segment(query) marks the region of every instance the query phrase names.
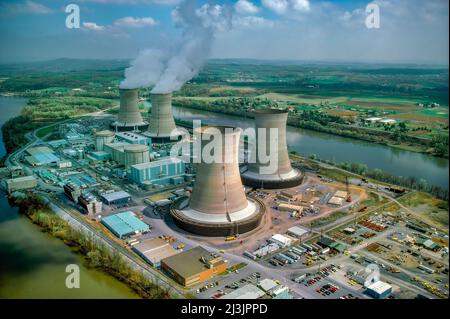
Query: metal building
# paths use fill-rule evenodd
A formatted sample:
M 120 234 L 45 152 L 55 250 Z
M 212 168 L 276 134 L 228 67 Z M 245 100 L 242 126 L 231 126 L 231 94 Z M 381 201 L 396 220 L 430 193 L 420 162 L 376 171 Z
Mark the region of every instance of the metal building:
M 197 138 L 201 138 L 201 147 L 202 153 L 210 141 L 200 136 L 213 134 L 213 140 L 220 142 L 220 148 L 213 149 L 214 160 L 212 161 L 202 158 L 197 168 L 196 180 L 190 199 L 180 200 L 177 204 L 177 209 L 172 209 L 172 215 L 177 225 L 185 230 L 205 236 L 223 236 L 234 235 L 250 231 L 259 225 L 264 210 L 262 205 L 257 201 L 247 199 L 243 185 L 240 177 L 238 161 L 239 149 L 239 141 L 242 130 L 238 128 L 221 127 L 205 127 L 197 129 Z
M 138 106 L 138 89 L 120 89 L 120 107 L 118 115 L 117 121 L 111 124 L 111 127 L 116 131 L 129 131 L 144 130 L 148 127 L 148 123 L 146 123 L 143 119 Z
M 253 154 L 248 166 L 248 170 L 243 173 L 242 177 L 245 185 L 254 187 L 271 189 L 276 188 L 286 188 L 298 185 L 302 182 L 302 176 L 299 170 L 292 168 L 288 152 L 286 138 L 286 130 L 288 111 L 276 109 L 255 110 L 256 151 L 256 154 Z M 268 153 L 272 150 L 277 151 L 277 162 L 274 170 L 268 168 L 271 163 L 265 163 L 263 158 L 259 157 L 259 153 Z M 278 132 L 275 145 L 271 145 L 272 141 L 270 137 L 272 129 L 276 129 Z M 260 152 L 260 147 L 265 147 L 264 152 Z

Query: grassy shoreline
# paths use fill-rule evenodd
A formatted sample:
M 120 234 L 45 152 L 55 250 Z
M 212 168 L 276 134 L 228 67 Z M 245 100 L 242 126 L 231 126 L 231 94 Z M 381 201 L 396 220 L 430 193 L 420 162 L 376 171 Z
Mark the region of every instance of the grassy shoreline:
M 124 283 L 128 286 L 141 297 L 147 299 L 169 299 L 174 297 L 170 291 L 158 285 L 158 283 L 150 280 L 141 273 L 131 268 L 119 253 L 113 252 L 102 244 L 79 231 L 74 229 L 65 221 L 59 217 L 36 195 L 29 195 L 26 197 L 10 197 L 9 201 L 11 205 L 19 207 L 19 212 L 27 217 L 32 222 L 40 227 L 44 233 L 45 232 L 61 240 L 75 252 L 83 256 L 88 266 L 101 271 L 111 276 Z

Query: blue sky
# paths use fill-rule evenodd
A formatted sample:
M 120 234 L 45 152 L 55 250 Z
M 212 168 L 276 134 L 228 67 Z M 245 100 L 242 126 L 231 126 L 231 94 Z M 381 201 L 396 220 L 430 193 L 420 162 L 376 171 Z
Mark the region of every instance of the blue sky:
M 219 5 L 227 5 L 233 8 L 232 29 L 217 33 L 212 48 L 211 58 L 239 58 L 363 62 L 427 63 L 448 64 L 448 0 L 377 0 L 372 2 L 380 6 L 380 29 L 368 29 L 365 25 L 367 1 L 353 0 L 231 0 L 212 2 Z M 50 0 L 2 0 L 0 4 L 0 35 L 1 39 L 0 62 L 44 60 L 63 57 L 78 58 L 134 58 L 141 49 L 168 45 L 178 40 L 180 31 L 175 27 L 171 12 L 181 0 L 88 0 L 72 1 Z M 80 8 L 81 28 L 68 30 L 65 26 L 66 14 L 63 9 L 70 3 L 78 4 Z M 210 1 L 197 0 L 198 7 Z

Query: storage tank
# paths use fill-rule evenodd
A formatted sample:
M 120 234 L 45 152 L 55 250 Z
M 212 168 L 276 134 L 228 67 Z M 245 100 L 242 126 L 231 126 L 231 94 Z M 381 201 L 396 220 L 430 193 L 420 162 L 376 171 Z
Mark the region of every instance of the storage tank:
M 260 188 L 274 189 L 292 187 L 299 185 L 302 181 L 302 175 L 299 170 L 292 168 L 287 146 L 286 137 L 286 130 L 288 111 L 276 109 L 255 110 L 256 151 L 248 164 L 248 170 L 242 174 L 242 178 L 245 185 Z M 264 153 L 269 154 L 271 150 L 277 152 L 276 158 L 277 162 L 272 171 L 268 172 L 270 163 L 264 163 L 264 159 L 259 157 L 260 147 L 265 147 Z M 274 140 L 271 139 L 271 129 L 277 129 L 277 134 Z M 265 135 L 260 130 L 260 129 L 265 130 Z M 277 143 L 272 146 L 271 143 Z
M 132 165 L 144 163 L 146 163 L 150 161 L 149 153 L 149 149 L 147 145 L 135 144 L 131 144 L 124 147 L 124 164 L 126 168 L 130 167 Z
M 212 154 L 216 160 L 212 161 L 202 158 L 197 168 L 196 178 L 190 199 L 180 200 L 177 204 L 177 209 L 172 209 L 172 215 L 176 224 L 187 231 L 206 236 L 227 236 L 247 232 L 258 226 L 264 210 L 258 201 L 247 199 L 240 176 L 238 159 L 239 151 L 239 141 L 242 130 L 229 127 L 204 127 L 196 130 L 195 138 L 199 138 L 203 135 L 219 133 L 221 135 L 214 135 L 214 144 L 220 140 L 220 147 L 213 149 Z M 206 145 L 211 144 L 209 140 L 201 139 L 201 146 L 202 154 Z
M 117 131 L 131 131 L 144 130 L 148 127 L 148 123 L 146 123 L 143 119 L 138 106 L 138 89 L 120 89 L 120 107 L 118 115 L 117 121 L 110 125 Z
M 146 134 L 147 136 L 151 137 L 152 141 L 156 143 L 163 142 L 169 142 L 171 134 L 176 128 L 175 122 L 173 117 L 172 108 L 172 93 L 160 94 L 151 93 L 151 104 L 152 104 L 148 130 Z
M 105 131 L 100 131 L 95 133 L 95 150 L 98 151 L 104 151 L 104 145 L 110 143 L 112 143 L 114 140 L 114 132 L 113 132 L 109 130 L 103 130 Z

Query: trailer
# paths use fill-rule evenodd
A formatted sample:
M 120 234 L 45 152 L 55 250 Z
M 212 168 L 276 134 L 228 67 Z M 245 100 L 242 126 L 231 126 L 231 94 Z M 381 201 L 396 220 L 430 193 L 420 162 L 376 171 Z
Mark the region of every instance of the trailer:
M 256 256 L 250 252 L 248 251 L 246 251 L 242 254 L 245 254 L 243 255 L 253 260 L 256 260 L 257 258 L 257 256 Z
M 291 250 L 293 252 L 300 256 L 306 251 L 300 250 L 300 249 L 296 247 L 292 247 Z
M 295 261 L 294 259 L 290 257 L 285 254 L 281 253 L 278 254 L 283 258 L 287 259 L 290 265 L 291 264 L 295 262 Z

